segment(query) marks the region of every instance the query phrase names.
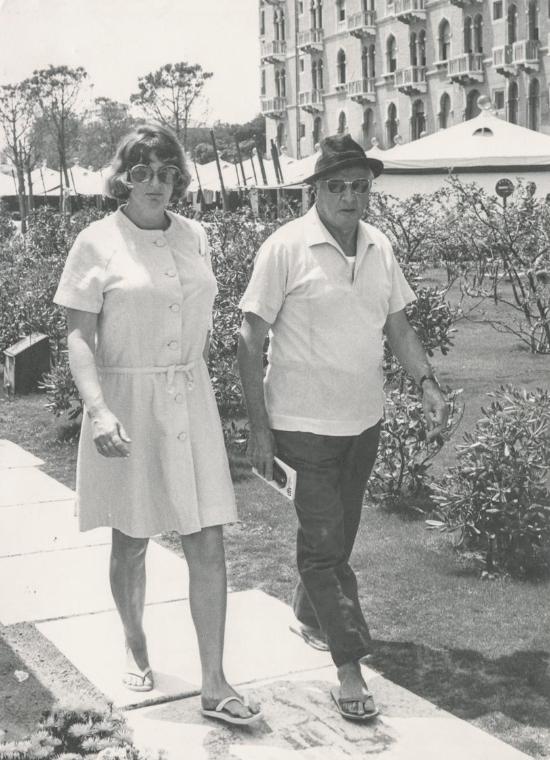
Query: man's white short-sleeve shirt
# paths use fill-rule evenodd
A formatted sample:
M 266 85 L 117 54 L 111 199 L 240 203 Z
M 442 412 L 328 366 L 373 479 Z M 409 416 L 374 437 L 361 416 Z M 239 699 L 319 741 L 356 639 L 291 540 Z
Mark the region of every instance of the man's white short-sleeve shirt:
M 356 435 L 377 422 L 383 415 L 383 329 L 388 315 L 401 310 L 416 297 L 405 279 L 386 236 L 368 223 L 359 222 L 355 268 L 350 267 L 341 248 L 321 221 L 315 206 L 303 216 L 284 225 L 267 239 L 258 251 L 251 280 L 239 304 L 242 311 L 254 313 L 271 324 L 267 371 L 264 382 L 266 405 L 271 427 L 276 429 L 297 430 L 327 435 Z

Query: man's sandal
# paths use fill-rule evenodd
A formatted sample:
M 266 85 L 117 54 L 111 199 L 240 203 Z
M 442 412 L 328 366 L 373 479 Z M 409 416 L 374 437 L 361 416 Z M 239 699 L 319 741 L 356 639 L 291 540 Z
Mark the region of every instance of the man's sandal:
M 140 692 L 146 692 L 150 691 L 154 688 L 152 668 L 148 667 L 144 672 L 137 672 L 126 671 L 122 679 L 124 686 L 131 691 Z M 138 679 L 141 683 L 131 683 L 126 680 L 128 676 Z
M 237 725 L 249 725 L 258 721 L 263 717 L 261 712 L 253 713 L 247 717 L 241 717 L 233 714 L 225 708 L 229 702 L 234 701 L 240 704 L 250 710 L 250 704 L 247 696 L 241 697 L 234 695 L 223 699 L 218 703 L 214 709 L 208 709 L 203 706 L 200 712 L 207 717 L 217 719 L 230 724 Z
M 325 637 L 320 630 L 309 628 L 299 623 L 297 623 L 289 626 L 289 630 L 301 637 L 309 646 L 320 651 L 329 651 L 329 647 Z
M 365 722 L 375 717 L 379 712 L 374 703 L 372 695 L 368 692 L 364 692 L 360 698 L 346 698 L 344 699 L 340 697 L 340 691 L 339 687 L 333 687 L 330 691 L 332 697 L 342 717 L 352 721 Z M 362 701 L 365 712 L 360 714 L 351 712 L 346 709 L 346 705 L 350 705 Z

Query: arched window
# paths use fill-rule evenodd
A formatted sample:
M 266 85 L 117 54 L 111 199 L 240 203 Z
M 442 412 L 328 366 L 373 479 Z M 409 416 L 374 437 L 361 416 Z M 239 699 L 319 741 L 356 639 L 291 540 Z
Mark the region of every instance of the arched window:
M 376 75 L 376 51 L 375 44 L 370 44 L 368 51 L 368 64 L 369 76 L 373 79 Z
M 411 139 L 414 140 L 418 139 L 425 130 L 426 126 L 426 122 L 424 110 L 424 103 L 420 100 L 416 100 L 413 104 L 411 122 Z
M 336 0 L 337 22 L 341 22 L 345 21 L 346 15 L 346 4 L 345 0 Z
M 513 79 L 508 86 L 507 118 L 510 123 L 517 124 L 518 120 L 518 83 Z
M 283 122 L 279 122 L 277 127 L 276 140 L 277 146 L 279 149 L 284 146 L 286 141 L 285 138 L 285 127 Z
M 322 59 L 319 59 L 318 62 L 317 71 L 318 85 L 318 89 L 322 91 L 324 87 L 323 80 L 324 75 L 323 68 L 323 63 Z
M 281 97 L 286 97 L 286 73 L 285 69 L 281 69 L 280 72 L 280 93 Z
M 374 112 L 370 107 L 364 110 L 362 129 L 363 135 L 363 144 L 366 148 L 370 147 L 371 142 L 370 141 L 374 134 Z
M 274 75 L 275 81 L 275 88 L 276 94 L 279 98 L 281 95 L 281 88 L 280 75 L 280 71 L 276 70 Z
M 346 115 L 344 111 L 341 111 L 338 118 L 338 128 L 337 130 L 338 134 L 343 134 L 348 131 L 347 130 L 347 120 Z
M 313 147 L 315 148 L 320 141 L 322 136 L 322 120 L 320 116 L 317 116 L 314 121 L 313 126 Z
M 512 44 L 517 41 L 517 27 L 518 15 L 517 8 L 515 4 L 510 4 L 508 8 L 507 19 L 507 43 Z
M 451 107 L 451 100 L 449 94 L 445 92 L 441 97 L 440 102 L 439 120 L 439 124 L 440 128 L 444 129 L 449 126 L 449 122 Z
M 528 40 L 539 40 L 538 19 L 536 0 L 529 0 L 527 13 L 529 18 L 527 19 L 528 25 Z
M 311 65 L 311 72 L 312 88 L 314 91 L 319 89 L 318 84 L 318 68 L 317 61 L 313 58 Z
M 265 97 L 266 91 L 266 70 L 262 68 L 261 73 L 261 95 Z
M 409 48 L 410 62 L 411 66 L 418 66 L 417 45 L 417 36 L 415 32 L 411 32 L 409 39 Z
M 366 80 L 369 76 L 369 69 L 368 48 L 362 48 L 361 58 L 361 62 L 362 78 Z
M 426 65 L 426 30 L 422 29 L 419 33 L 418 38 L 418 65 L 425 67 Z
M 388 73 L 396 71 L 397 67 L 397 45 L 395 37 L 391 35 L 387 38 L 386 45 L 386 69 Z
M 469 15 L 464 18 L 464 52 L 469 53 L 473 52 L 472 41 L 472 19 Z
M 444 18 L 439 25 L 438 39 L 439 45 L 439 60 L 444 61 L 449 60 L 451 53 L 451 30 L 449 22 Z
M 473 52 L 478 53 L 483 53 L 483 18 L 481 14 L 477 14 L 474 18 L 473 33 Z
M 260 36 L 264 36 L 265 34 L 265 12 L 263 8 L 261 8 L 260 11 Z
M 337 55 L 337 79 L 339 83 L 346 83 L 346 56 L 344 50 L 340 49 Z
M 466 105 L 465 120 L 472 119 L 480 113 L 480 109 L 477 102 L 480 96 L 480 92 L 476 88 L 468 93 Z
M 538 79 L 532 79 L 529 84 L 528 99 L 528 127 L 533 130 L 538 130 L 539 126 L 540 95 L 540 87 Z
M 394 145 L 398 127 L 397 120 L 397 111 L 396 107 L 394 103 L 390 103 L 388 107 L 387 115 L 386 128 L 386 140 L 388 148 L 392 148 Z

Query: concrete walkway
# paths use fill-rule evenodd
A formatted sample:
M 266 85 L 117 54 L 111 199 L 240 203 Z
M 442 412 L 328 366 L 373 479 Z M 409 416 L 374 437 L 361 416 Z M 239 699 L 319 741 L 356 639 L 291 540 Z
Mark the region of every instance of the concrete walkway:
M 120 683 L 123 648 L 122 634 L 108 586 L 109 531 L 105 529 L 80 534 L 75 521 L 72 491 L 40 471 L 42 462 L 8 441 L 0 440 L 0 577 L 11 582 L 0 585 L 0 622 L 6 625 L 22 622 L 34 624 L 112 703 L 124 709 L 139 747 L 147 751 L 165 750 L 167 760 L 208 760 L 350 760 L 370 753 L 385 760 L 525 760 L 529 757 L 465 722 L 458 719 L 366 668 L 364 672 L 382 713 L 380 718 L 366 726 L 342 721 L 328 693 L 336 675 L 328 655 L 311 649 L 287 629 L 293 617 L 287 605 L 258 590 L 229 594 L 225 662 L 228 679 L 261 699 L 265 719 L 252 727 L 237 729 L 202 718 L 199 708 L 200 672 L 196 639 L 187 599 L 187 573 L 185 561 L 152 541 L 148 555 L 148 587 L 145 621 L 156 684 L 154 692 L 139 694 L 124 689 Z

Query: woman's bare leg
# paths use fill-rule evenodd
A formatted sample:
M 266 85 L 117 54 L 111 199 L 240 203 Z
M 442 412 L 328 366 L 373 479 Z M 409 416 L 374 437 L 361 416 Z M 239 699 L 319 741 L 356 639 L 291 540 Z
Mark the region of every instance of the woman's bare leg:
M 222 526 L 212 526 L 192 534 L 181 536 L 182 546 L 188 563 L 190 583 L 189 590 L 191 611 L 197 635 L 202 669 L 202 703 L 208 709 L 212 709 L 225 697 L 238 694 L 227 682 L 223 669 L 223 654 L 227 597 L 226 568 Z M 248 717 L 251 712 L 257 713 L 260 707 L 251 704 L 250 710 L 236 702 L 229 702 L 226 709 L 239 717 Z
M 148 670 L 149 663 L 146 640 L 143 625 L 146 581 L 145 558 L 149 539 L 132 538 L 113 528 L 110 568 L 110 578 L 112 594 L 123 625 L 127 650 L 127 671 L 124 680 L 127 685 L 140 686 L 144 680 L 138 676 Z

